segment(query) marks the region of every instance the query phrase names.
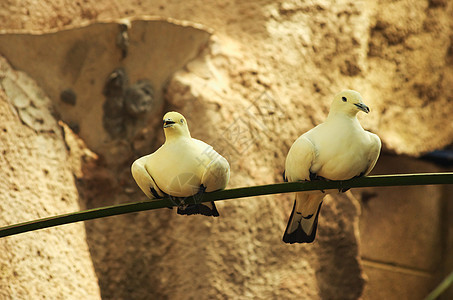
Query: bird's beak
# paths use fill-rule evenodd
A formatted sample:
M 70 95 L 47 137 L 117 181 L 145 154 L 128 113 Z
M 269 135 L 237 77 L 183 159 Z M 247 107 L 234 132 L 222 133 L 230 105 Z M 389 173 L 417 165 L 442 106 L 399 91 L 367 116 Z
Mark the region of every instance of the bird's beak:
M 164 119 L 163 122 L 163 127 L 166 128 L 171 126 L 176 123 L 172 120 L 168 118 L 169 119 Z
M 368 106 L 363 103 L 355 103 L 354 105 L 360 110 L 366 113 L 369 113 L 370 110 Z

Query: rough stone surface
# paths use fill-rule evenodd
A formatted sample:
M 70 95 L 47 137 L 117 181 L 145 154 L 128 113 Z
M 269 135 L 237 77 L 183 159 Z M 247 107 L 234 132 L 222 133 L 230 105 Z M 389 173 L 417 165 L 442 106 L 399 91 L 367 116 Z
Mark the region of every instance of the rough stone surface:
M 426 274 L 414 272 L 409 272 L 395 268 L 386 268 L 382 269 L 382 266 L 371 266 L 364 262 L 364 271 L 370 279 L 364 292 L 363 299 L 418 299 L 422 300 L 431 292 L 435 285 L 434 284 L 432 276 Z
M 444 188 L 444 195 L 450 195 L 450 198 L 445 199 L 444 206 L 444 210 L 443 214 L 445 222 L 444 223 L 444 231 L 446 235 L 443 254 L 444 260 L 444 266 L 442 274 L 438 278 L 438 282 L 439 282 L 449 275 L 453 269 L 453 255 L 450 254 L 453 253 L 453 222 L 450 216 L 453 215 L 453 201 L 450 200 L 453 194 L 453 186 L 449 185 Z M 445 299 L 453 298 L 453 286 L 449 286 L 451 287 L 445 292 Z
M 414 156 L 449 144 L 453 141 L 452 112 L 453 90 L 448 88 L 453 83 L 452 18 L 453 3 L 446 1 L 409 1 L 387 2 L 342 0 L 338 1 L 246 1 L 235 3 L 220 1 L 123 1 L 87 0 L 82 4 L 65 0 L 53 1 L 9 0 L 0 4 L 0 22 L 5 30 L 25 30 L 37 33 L 52 32 L 49 36 L 67 38 L 69 31 L 55 32 L 65 26 L 84 26 L 74 30 L 80 39 L 91 45 L 100 35 L 84 40 L 81 33 L 87 28 L 108 29 L 100 44 L 107 43 L 102 55 L 115 57 L 115 63 L 107 62 L 95 93 L 101 94 L 105 80 L 125 54 L 135 59 L 133 83 L 156 69 L 147 58 L 156 46 L 150 42 L 136 57 L 132 56 L 135 37 L 122 35 L 124 27 L 84 23 L 140 15 L 144 13 L 201 23 L 210 42 L 196 58 L 169 77 L 152 73 L 162 82 L 156 90 L 164 102 L 161 110 L 153 111 L 155 123 L 150 120 L 139 137 L 119 143 L 96 156 L 84 147 L 94 148 L 97 135 L 88 138 L 87 129 L 102 129 L 102 102 L 98 98 L 90 120 L 80 127 L 80 134 L 86 145 L 66 129 L 66 144 L 71 145 L 70 160 L 79 190 L 71 193 L 73 198 L 79 193 L 82 207 L 95 207 L 145 199 L 133 182 L 128 168 L 133 159 L 157 148 L 164 141 L 159 121 L 162 110 L 176 109 L 186 115 L 193 136 L 211 144 L 230 161 L 232 172 L 230 187 L 253 185 L 280 181 L 286 153 L 296 137 L 325 118 L 332 95 L 345 88 L 360 90 L 372 112 L 360 118 L 365 127 L 379 134 L 384 143 L 385 151 Z M 221 218 L 182 217 L 167 209 L 133 214 L 92 221 L 86 224 L 88 243 L 103 299 L 191 298 L 318 299 L 358 299 L 366 286 L 360 258 L 358 194 L 348 193 L 328 197 L 321 213 L 317 240 L 311 245 L 285 245 L 280 240 L 292 206 L 292 195 L 280 195 L 218 203 Z M 70 108 L 89 105 L 91 89 L 87 89 L 85 102 L 78 93 L 75 107 L 60 102 L 60 92 L 72 86 L 63 86 L 54 93 L 48 92 L 60 114 L 70 114 Z M 380 299 L 377 291 L 384 286 L 385 274 L 368 272 L 370 265 L 365 265 L 371 288 L 362 295 L 368 299 Z M 45 70 L 37 69 L 36 77 L 43 72 L 53 81 L 52 68 L 63 68 L 64 64 L 58 63 Z M 50 298 L 58 297 L 63 290 L 48 288 L 44 293 Z M 16 98 L 14 107 L 23 108 L 30 106 L 27 99 Z M 392 274 L 394 280 L 413 282 L 407 290 L 421 282 Z M 69 58 L 83 56 L 83 48 L 75 46 Z M 13 217 L 23 214 L 20 205 L 10 208 Z M 176 55 L 169 50 L 160 62 L 167 63 Z M 73 116 L 79 120 L 87 120 L 85 108 Z M 21 160 L 9 157 L 8 164 L 20 166 Z M 396 173 L 399 163 L 394 163 L 385 172 Z M 436 237 L 424 249 L 428 251 L 437 245 Z M 79 67 L 75 59 L 69 59 L 68 68 Z M 428 210 L 433 217 L 438 206 L 428 206 Z M 25 291 L 32 285 L 23 280 L 22 287 Z M 421 293 L 428 292 L 431 283 L 420 289 Z M 140 29 L 145 30 L 147 22 L 138 22 Z M 41 167 L 47 165 L 49 158 L 43 158 Z M 18 257 L 31 257 L 27 251 Z M 406 263 L 415 258 L 415 254 L 408 257 Z M 431 269 L 430 261 L 423 265 Z M 100 130 L 99 139 L 106 134 Z M 429 188 L 420 194 L 432 192 Z M 371 214 L 381 214 L 378 209 Z
M 368 283 L 364 291 L 364 299 L 406 299 L 422 299 L 444 278 L 451 268 L 450 261 L 451 253 L 448 235 L 450 235 L 453 222 L 448 214 L 448 206 L 453 199 L 452 194 L 447 192 L 444 186 L 435 186 L 426 186 L 374 188 L 358 189 L 352 192 L 361 201 L 362 211 L 359 222 L 361 245 L 361 256 Z M 452 171 L 426 162 L 407 157 L 383 155 L 374 170 L 374 174 L 433 172 Z
M 1 171 L 0 190 L 0 227 L 53 215 L 76 211 L 80 209 L 78 195 L 70 165 L 66 165 L 68 157 L 67 149 L 62 137 L 62 132 L 48 109 L 50 101 L 30 78 L 19 72 L 13 72 L 1 58 L 0 83 L 0 167 Z M 80 223 L 0 239 L 0 299 L 7 299 L 100 299 L 100 291 L 87 243 L 84 225 Z M 34 105 L 17 109 L 9 102 L 19 97 L 27 98 Z
M 0 34 L 0 54 L 7 58 L 15 68 L 25 71 L 37 81 L 53 102 L 54 109 L 58 118 L 69 124 L 77 124 L 78 132 L 90 148 L 102 155 L 109 161 L 118 162 L 133 150 L 124 148 L 124 143 L 118 141 L 119 136 L 129 140 L 138 135 L 143 135 L 142 128 L 154 126 L 161 117 L 163 108 L 162 89 L 171 74 L 182 67 L 191 59 L 195 57 L 208 41 L 210 33 L 201 27 L 183 22 L 148 17 L 140 20 L 122 20 L 86 25 L 79 28 L 71 28 L 61 31 L 50 31 L 45 34 L 29 33 L 8 33 Z M 155 97 L 147 110 L 147 114 L 134 115 L 135 122 L 131 122 L 129 115 L 139 108 L 133 108 L 134 103 L 129 91 L 139 83 L 145 81 L 157 91 Z M 120 34 L 126 35 L 129 41 L 127 55 L 122 57 L 122 52 L 115 42 Z M 78 101 L 73 104 L 61 100 L 61 94 L 71 89 Z M 155 138 L 152 133 L 145 136 L 149 141 Z M 17 103 L 23 106 L 27 103 Z
M 441 215 L 443 207 L 442 198 L 442 186 L 414 186 L 408 187 L 371 188 L 365 190 L 368 195 L 374 195 L 368 201 L 364 201 L 360 225 L 362 237 L 362 254 L 368 259 L 375 261 L 382 261 L 428 272 L 434 272 L 441 262 L 442 256 L 442 220 Z M 392 170 L 399 172 L 394 166 L 398 162 L 399 168 L 404 169 L 409 173 L 416 172 L 439 172 L 438 168 L 428 163 L 415 161 L 407 158 L 397 157 L 382 157 L 379 166 L 374 170 L 379 174 L 385 174 Z

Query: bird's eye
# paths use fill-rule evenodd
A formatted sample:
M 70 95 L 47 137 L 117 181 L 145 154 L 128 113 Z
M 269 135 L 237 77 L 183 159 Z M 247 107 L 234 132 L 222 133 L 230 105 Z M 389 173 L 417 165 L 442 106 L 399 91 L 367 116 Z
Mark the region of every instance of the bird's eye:
M 180 122 L 183 123 L 184 123 L 184 119 L 180 119 Z
M 343 96 L 342 99 L 343 102 L 347 102 L 347 98 Z

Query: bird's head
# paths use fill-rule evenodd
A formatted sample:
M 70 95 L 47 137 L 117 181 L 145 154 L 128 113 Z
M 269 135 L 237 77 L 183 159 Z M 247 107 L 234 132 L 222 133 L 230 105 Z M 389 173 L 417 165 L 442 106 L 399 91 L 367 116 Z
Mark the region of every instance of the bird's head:
M 363 103 L 362 96 L 357 92 L 353 90 L 346 90 L 339 93 L 335 96 L 330 109 L 330 113 L 343 113 L 351 117 L 355 116 L 360 111 L 367 113 L 370 111 L 369 107 Z
M 165 135 L 167 139 L 172 137 L 181 136 L 185 136 L 190 137 L 190 133 L 188 127 L 187 122 L 183 115 L 177 112 L 169 112 L 164 115 L 163 120 L 163 126 Z

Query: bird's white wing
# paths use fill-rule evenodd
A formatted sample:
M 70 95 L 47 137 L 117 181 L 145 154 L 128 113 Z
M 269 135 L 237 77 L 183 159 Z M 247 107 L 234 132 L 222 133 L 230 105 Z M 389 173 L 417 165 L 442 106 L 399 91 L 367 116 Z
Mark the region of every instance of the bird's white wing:
M 230 174 L 230 168 L 229 164 L 225 158 L 219 155 L 218 157 L 212 160 L 208 165 L 203 175 L 201 180 L 202 184 L 206 187 L 206 192 L 210 192 L 212 191 L 224 189 L 227 185 L 229 180 Z
M 217 190 L 224 189 L 228 183 L 230 175 L 230 167 L 228 161 L 217 152 L 208 144 L 202 141 L 196 139 L 192 139 L 199 149 L 199 154 L 197 160 L 200 162 L 199 167 L 203 169 L 201 183 L 206 188 L 206 192 L 209 192 Z
M 293 209 L 289 219 L 288 224 L 283 237 L 283 241 L 287 243 L 304 242 L 312 242 L 315 238 L 319 212 L 324 194 L 318 191 L 313 192 L 300 192 L 296 193 Z M 317 156 L 317 151 L 315 146 L 312 141 L 308 138 L 310 131 L 299 137 L 294 143 L 290 149 L 287 156 L 285 166 L 285 176 L 286 180 L 291 182 L 305 180 L 310 180 L 310 170 Z
M 145 193 L 148 198 L 153 199 L 165 196 L 164 194 L 157 185 L 151 175 L 147 171 L 145 167 L 146 162 L 152 154 L 145 156 L 138 159 L 132 164 L 131 168 L 131 172 L 134 179 L 141 190 Z
M 369 166 L 364 175 L 368 175 L 374 167 L 379 157 L 381 148 L 381 141 L 379 137 L 377 135 L 370 132 L 365 132 L 370 136 L 371 142 L 368 158 L 370 163 L 369 162 Z
M 289 181 L 310 180 L 310 169 L 316 157 L 316 149 L 314 145 L 306 136 L 306 133 L 297 139 L 292 146 L 289 151 L 286 159 L 285 168 L 285 178 Z

